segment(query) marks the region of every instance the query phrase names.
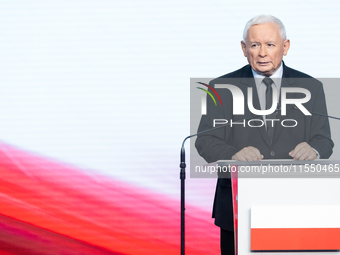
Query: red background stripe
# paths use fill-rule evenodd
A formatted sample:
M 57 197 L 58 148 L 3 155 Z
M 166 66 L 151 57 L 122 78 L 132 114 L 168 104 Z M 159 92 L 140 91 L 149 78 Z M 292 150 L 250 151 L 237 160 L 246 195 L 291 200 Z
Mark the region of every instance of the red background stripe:
M 251 229 L 251 250 L 255 251 L 258 250 L 340 250 L 340 228 L 282 228 L 278 229 L 270 228 L 264 229 Z
M 97 254 L 80 251 L 95 249 L 98 254 L 105 253 L 110 254 L 153 255 L 180 254 L 180 205 L 179 201 L 157 193 L 126 183 L 78 169 L 69 165 L 19 150 L 0 143 L 0 232 L 10 231 L 9 238 L 0 235 L 0 249 L 15 254 L 51 254 L 52 247 L 59 246 L 59 253 L 53 254 L 74 254 L 68 251 L 72 243 L 74 252 L 79 250 L 78 254 Z M 212 224 L 211 213 L 187 204 L 186 209 L 186 250 L 188 254 L 202 255 L 217 254 L 219 250 L 218 241 L 220 229 Z

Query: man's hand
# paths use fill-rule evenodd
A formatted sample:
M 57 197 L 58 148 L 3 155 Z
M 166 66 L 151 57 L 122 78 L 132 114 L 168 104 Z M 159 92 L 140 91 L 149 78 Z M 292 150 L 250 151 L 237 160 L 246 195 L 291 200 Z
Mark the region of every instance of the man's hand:
M 248 147 L 246 147 L 239 151 L 234 155 L 233 154 L 232 160 L 247 161 L 258 161 L 263 159 L 263 154 L 262 156 L 260 152 L 257 148 L 250 146 Z
M 296 146 L 294 150 L 290 151 L 289 154 L 295 160 L 313 160 L 317 158 L 317 154 L 316 153 L 308 143 L 304 142 L 302 142 Z

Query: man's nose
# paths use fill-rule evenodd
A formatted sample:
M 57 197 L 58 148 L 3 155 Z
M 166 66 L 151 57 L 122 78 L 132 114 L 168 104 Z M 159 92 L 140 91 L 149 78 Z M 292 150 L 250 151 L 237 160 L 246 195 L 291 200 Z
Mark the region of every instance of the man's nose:
M 259 56 L 262 57 L 266 57 L 267 55 L 266 48 L 263 46 L 260 47 Z

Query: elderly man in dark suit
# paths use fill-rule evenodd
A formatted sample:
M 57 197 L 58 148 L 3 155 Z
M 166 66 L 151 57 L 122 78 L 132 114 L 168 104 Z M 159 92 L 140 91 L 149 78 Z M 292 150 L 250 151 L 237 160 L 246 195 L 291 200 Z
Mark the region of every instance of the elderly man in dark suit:
M 286 115 L 281 116 L 281 111 L 276 111 L 269 116 L 257 116 L 245 106 L 245 111 L 243 115 L 233 115 L 233 97 L 230 90 L 216 88 L 222 100 L 223 106 L 215 106 L 213 100 L 207 99 L 207 114 L 202 116 L 198 131 L 202 131 L 211 128 L 214 119 L 238 120 L 243 119 L 263 119 L 264 125 L 234 125 L 198 136 L 195 144 L 199 154 L 208 162 L 230 159 L 244 161 L 255 161 L 265 159 L 280 159 L 313 160 L 317 158 L 328 158 L 332 153 L 333 143 L 331 139 L 329 123 L 327 118 L 319 115 L 306 115 L 296 107 L 287 106 Z M 315 112 L 327 114 L 323 85 L 317 80 L 308 75 L 288 67 L 284 64 L 282 60 L 289 50 L 290 42 L 287 38 L 284 26 L 280 20 L 272 16 L 266 15 L 260 15 L 250 20 L 246 25 L 241 43 L 243 52 L 249 64 L 238 70 L 215 79 L 210 82 L 210 86 L 214 87 L 218 84 L 232 84 L 236 86 L 246 95 L 248 87 L 252 87 L 254 108 L 264 110 L 270 108 L 274 97 L 273 90 L 279 91 L 283 88 L 290 88 L 295 87 L 307 89 L 311 95 L 310 100 L 303 105 L 311 113 Z M 234 254 L 233 223 L 233 217 L 230 179 L 219 178 L 217 184 L 214 203 L 213 214 L 215 224 L 221 228 L 221 254 Z M 288 127 L 281 124 L 283 119 L 292 119 L 297 122 L 292 126 Z M 293 93 L 288 96 L 298 99 L 304 96 L 299 93 Z M 281 120 L 275 122 L 267 121 L 265 118 Z

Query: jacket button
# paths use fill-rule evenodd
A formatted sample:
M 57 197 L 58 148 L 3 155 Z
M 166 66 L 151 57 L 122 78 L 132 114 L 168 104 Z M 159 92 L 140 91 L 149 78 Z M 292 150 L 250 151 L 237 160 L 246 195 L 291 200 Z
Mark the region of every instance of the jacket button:
M 273 156 L 275 156 L 275 152 L 274 151 L 270 151 L 270 155 Z

